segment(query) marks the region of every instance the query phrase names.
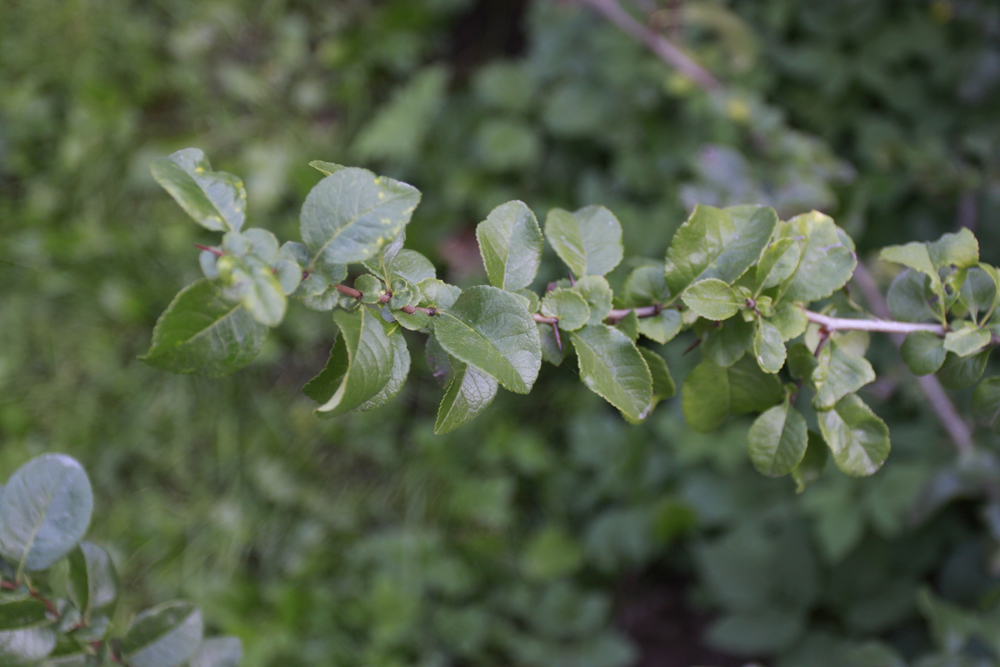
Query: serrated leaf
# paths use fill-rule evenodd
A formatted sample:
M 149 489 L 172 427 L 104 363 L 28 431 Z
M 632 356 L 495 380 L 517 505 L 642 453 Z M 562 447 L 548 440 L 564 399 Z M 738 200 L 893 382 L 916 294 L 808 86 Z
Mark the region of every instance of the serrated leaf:
M 687 306 L 699 315 L 707 319 L 718 321 L 729 319 L 737 313 L 744 305 L 745 299 L 740 297 L 733 288 L 721 280 L 712 278 L 699 281 L 688 286 L 682 294 L 682 299 Z
M 808 325 L 808 319 L 802 309 L 792 302 L 787 301 L 783 301 L 776 306 L 774 315 L 768 319 L 778 330 L 783 341 L 786 342 L 795 338 L 805 332 Z
M 764 411 L 781 401 L 783 396 L 782 385 L 777 376 L 762 372 L 755 360 L 745 357 L 728 368 L 720 367 L 707 358 L 693 369 L 686 379 L 682 389 L 682 408 L 686 420 L 693 429 L 703 432 L 709 432 L 718 428 L 728 416 Z
M 971 230 L 963 228 L 955 233 L 946 233 L 937 241 L 927 244 L 929 257 L 936 268 L 951 266 L 961 269 L 975 266 L 979 260 L 979 244 Z
M 588 323 L 591 315 L 589 306 L 583 296 L 575 290 L 562 288 L 558 288 L 544 295 L 540 305 L 541 313 L 547 317 L 555 317 L 559 319 L 558 326 L 563 330 L 572 331 L 580 328 Z
M 30 598 L 26 599 L 0 603 L 0 631 L 4 631 L 25 628 L 45 623 L 47 619 L 47 607 L 41 600 Z
M 387 324 L 365 306 L 351 313 L 340 311 L 334 313 L 334 320 L 340 332 L 334 344 L 328 364 L 321 373 L 303 388 L 303 393 L 322 404 L 316 411 L 321 417 L 331 418 L 358 408 L 379 395 L 388 385 L 393 374 L 395 348 L 386 331 Z
M 203 622 L 201 612 L 192 604 L 185 602 L 171 602 L 153 608 L 139 614 L 121 643 L 121 655 L 125 663 L 132 667 L 178 667 L 194 656 L 202 643 L 203 633 Z
M 991 427 L 996 431 L 1000 431 L 1000 423 L 997 418 L 1000 414 L 1000 377 L 992 377 L 984 380 L 978 384 L 973 394 L 972 407 L 973 413 L 976 419 L 980 424 Z
M 875 380 L 875 374 L 871 365 L 866 359 L 853 356 L 835 341 L 831 340 L 818 356 L 816 368 L 812 372 L 811 379 L 817 391 L 813 404 L 816 410 L 830 410 L 844 397 L 855 392 Z
M 784 402 L 765 411 L 757 418 L 748 433 L 748 445 L 751 462 L 760 473 L 770 477 L 781 477 L 791 472 L 803 460 L 807 447 L 807 426 L 805 420 L 786 398 Z
M 768 373 L 778 373 L 784 365 L 786 357 L 786 351 L 781 332 L 767 320 L 760 320 L 754 339 L 754 354 L 761 369 Z
M 742 318 L 732 318 L 715 326 L 709 327 L 702 337 L 701 350 L 703 355 L 720 367 L 728 367 L 737 362 L 754 343 L 756 328 L 755 322 L 743 320 Z
M 612 308 L 614 294 L 607 280 L 602 276 L 585 276 L 579 280 L 572 289 L 578 291 L 586 300 L 591 312 L 588 324 L 593 325 L 602 323 L 608 316 Z
M 490 286 L 475 286 L 464 291 L 449 310 L 440 312 L 435 319 L 435 334 L 442 347 L 452 356 L 478 368 L 495 378 L 505 388 L 516 393 L 528 393 L 538 374 L 541 363 L 541 346 L 538 331 L 531 315 L 516 295 Z
M 919 376 L 935 373 L 942 366 L 947 352 L 944 347 L 944 340 L 939 336 L 931 332 L 923 331 L 917 331 L 907 335 L 901 347 L 902 357 L 913 374 Z
M 658 264 L 637 267 L 626 280 L 622 294 L 623 301 L 626 307 L 638 307 L 666 303 L 670 298 L 670 292 L 666 284 L 663 264 Z
M 553 209 L 547 215 L 545 225 L 545 236 L 563 262 L 569 267 L 577 278 L 589 275 L 603 276 L 615 268 L 620 262 L 623 256 L 622 234 L 621 225 L 615 216 L 603 206 L 588 206 L 571 213 L 562 209 Z
M 309 166 L 313 167 L 325 175 L 330 175 L 347 167 L 346 166 L 335 163 L 318 160 L 309 161 Z
M 966 357 L 961 357 L 951 352 L 947 353 L 944 361 L 936 375 L 945 388 L 954 390 L 963 389 L 976 383 L 984 372 L 990 352 L 989 347 L 976 354 Z
M 688 219 L 676 232 L 666 255 L 665 280 L 672 295 L 679 295 L 692 283 L 708 279 L 717 279 L 731 285 L 758 259 L 770 240 L 778 221 L 776 213 L 768 208 L 737 207 L 733 209 L 720 209 L 698 204 Z
M 787 284 L 784 298 L 793 301 L 810 302 L 825 298 L 844 286 L 852 276 L 857 263 L 853 241 L 830 217 L 815 211 L 798 216 L 778 226 L 778 238 L 804 239 L 805 244 L 797 268 Z
M 196 653 L 188 663 L 189 667 L 239 667 L 242 656 L 242 643 L 237 637 L 219 637 L 204 640 Z
M 498 387 L 497 381 L 475 367 L 453 359 L 451 363 L 452 375 L 438 411 L 434 429 L 435 434 L 442 434 L 450 432 L 465 424 L 483 411 L 495 397 Z
M 664 344 L 670 341 L 680 332 L 682 324 L 682 317 L 681 312 L 673 308 L 666 308 L 657 314 L 649 317 L 640 318 L 638 330 L 640 334 L 660 344 Z
M 802 493 L 806 487 L 820 477 L 826 466 L 829 458 L 829 449 L 820 434 L 810 430 L 808 434 L 808 444 L 804 455 L 801 461 L 792 472 L 792 477 L 797 486 L 796 493 Z
M 779 284 L 794 273 L 799 261 L 801 250 L 798 242 L 792 238 L 782 238 L 777 240 L 765 249 L 758 263 L 755 275 L 755 294 L 759 294 L 762 289 L 773 287 Z
M 419 252 L 408 249 L 401 249 L 392 260 L 389 266 L 392 277 L 401 277 L 416 285 L 422 282 L 436 278 L 436 270 L 432 262 Z
M 67 589 L 71 600 L 86 620 L 94 610 L 101 610 L 114 604 L 118 596 L 118 580 L 117 573 L 107 552 L 93 543 L 84 541 L 69 553 L 69 575 L 67 579 Z
M 151 171 L 154 178 L 198 224 L 212 231 L 238 231 L 244 222 L 246 210 L 246 192 L 241 180 L 232 174 L 212 171 L 209 162 L 201 150 L 194 148 L 187 148 L 153 161 Z
M 949 352 L 952 352 L 961 357 L 967 357 L 981 350 L 991 342 L 991 332 L 987 329 L 982 329 L 968 323 L 968 325 L 946 333 L 943 342 L 943 348 Z
M 536 218 L 532 211 L 521 201 L 512 201 L 495 208 L 477 227 L 476 234 L 484 264 L 491 284 L 496 287 L 510 291 L 516 291 L 527 287 L 534 281 L 541 263 L 543 237 Z
M 159 318 L 154 329 L 151 348 L 141 359 L 151 366 L 175 373 L 193 373 L 210 377 L 221 377 L 244 367 L 254 359 L 262 347 L 268 328 L 254 319 L 240 303 L 223 295 L 220 284 L 200 279 L 182 290 Z
M 388 381 L 382 389 L 373 397 L 355 408 L 359 411 L 366 411 L 374 409 L 383 405 L 395 397 L 405 383 L 409 372 L 411 360 L 406 342 L 401 332 L 398 329 L 387 334 L 389 340 L 393 348 L 392 365 Z
M 929 278 L 913 269 L 906 269 L 896 277 L 890 287 L 887 297 L 890 312 L 894 319 L 911 322 L 918 322 L 928 319 L 940 319 L 938 315 L 929 303 L 926 288 Z
M 383 245 L 397 237 L 408 222 L 420 199 L 419 191 L 407 184 L 385 177 L 377 177 L 371 171 L 355 168 L 345 168 L 325 177 L 310 191 L 303 205 L 300 219 L 302 239 L 313 256 L 312 266 L 326 266 L 361 262 L 375 255 Z
M 253 318 L 265 326 L 274 327 L 282 322 L 286 309 L 287 300 L 281 284 L 269 265 L 251 256 L 240 259 L 232 255 L 226 255 L 219 258 L 217 263 L 222 283 L 232 290 L 241 305 Z
M 634 343 L 623 333 L 604 324 L 589 325 L 570 334 L 578 357 L 580 378 L 588 388 L 604 398 L 632 420 L 640 420 L 646 417 L 652 400 L 652 379 L 648 366 Z
M 18 572 L 44 570 L 70 552 L 83 537 L 89 524 L 93 507 L 93 498 L 90 483 L 85 472 L 78 462 L 67 456 L 59 454 L 48 454 L 34 458 L 19 468 L 10 478 L 0 493 L 0 555 L 17 568 Z
M 888 455 L 890 449 L 889 432 L 885 423 L 855 394 L 850 394 L 840 399 L 832 409 L 817 415 L 822 434 L 830 449 L 835 463 L 842 472 L 852 476 L 870 476 L 880 468 Z

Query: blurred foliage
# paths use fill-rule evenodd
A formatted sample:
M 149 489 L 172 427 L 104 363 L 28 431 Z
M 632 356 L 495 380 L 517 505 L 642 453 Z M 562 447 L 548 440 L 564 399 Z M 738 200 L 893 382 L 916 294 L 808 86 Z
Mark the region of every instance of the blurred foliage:
M 521 197 L 535 210 L 603 203 L 623 221 L 626 254 L 659 257 L 690 204 L 765 203 L 788 215 L 817 206 L 831 213 L 866 248 L 940 236 L 960 222 L 976 226 L 985 261 L 997 263 L 998 145 L 1000 10 L 987 0 L 691 2 L 635 2 L 729 84 L 726 96 L 710 99 L 612 26 L 570 3 L 457 0 L 276 0 L 16 0 L 0 4 L 0 392 L 0 478 L 40 452 L 65 452 L 84 462 L 104 515 L 90 536 L 112 552 L 132 610 L 179 595 L 200 604 L 209 629 L 243 638 L 247 665 L 494 665 L 608 667 L 634 664 L 641 651 L 615 619 L 630 605 L 621 577 L 667 570 L 690 579 L 689 613 L 712 618 L 702 639 L 718 651 L 793 666 L 921 664 L 996 664 L 997 539 L 1000 535 L 995 437 L 982 433 L 978 459 L 958 462 L 888 341 L 872 340 L 881 382 L 864 392 L 894 433 L 893 461 L 871 479 L 850 479 L 831 469 L 803 494 L 753 472 L 745 451 L 746 422 L 709 437 L 688 430 L 674 400 L 647 425 L 629 426 L 561 369 L 544 373 L 533 398 L 503 395 L 473 424 L 447 436 L 431 436 L 439 386 L 412 381 L 389 407 L 329 423 L 315 420 L 298 389 L 329 352 L 328 318 L 296 308 L 253 366 L 231 380 L 209 381 L 160 373 L 136 360 L 173 292 L 199 274 L 192 244 L 205 240 L 147 174 L 150 160 L 191 144 L 204 148 L 216 167 L 245 176 L 251 222 L 292 236 L 304 194 L 320 177 L 306 163 L 315 159 L 370 166 L 425 191 L 408 240 L 458 283 L 481 271 L 469 229 L 500 202 Z M 698 358 L 667 356 L 679 380 Z M 547 257 L 545 278 L 561 278 Z

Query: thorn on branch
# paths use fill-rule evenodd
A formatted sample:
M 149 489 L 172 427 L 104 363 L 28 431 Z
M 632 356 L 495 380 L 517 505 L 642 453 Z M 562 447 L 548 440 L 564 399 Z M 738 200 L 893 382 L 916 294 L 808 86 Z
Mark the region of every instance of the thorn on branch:
M 562 347 L 561 339 L 557 323 L 551 323 L 552 328 L 559 351 L 562 352 L 563 348 Z

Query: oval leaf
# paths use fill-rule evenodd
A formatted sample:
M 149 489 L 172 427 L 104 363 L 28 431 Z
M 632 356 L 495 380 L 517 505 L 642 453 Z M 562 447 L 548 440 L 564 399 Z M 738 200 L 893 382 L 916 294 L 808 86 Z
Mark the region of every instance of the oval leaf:
M 464 291 L 449 310 L 440 312 L 435 319 L 435 334 L 440 344 L 450 355 L 479 368 L 499 381 L 504 388 L 517 393 L 528 393 L 538 374 L 541 363 L 541 343 L 534 320 L 518 296 L 491 286 L 475 286 Z
M 949 389 L 956 390 L 968 387 L 976 383 L 984 372 L 991 349 L 988 348 L 974 355 L 966 357 L 961 357 L 951 352 L 947 353 L 943 363 L 937 372 L 937 376 L 943 386 Z
M 686 379 L 682 389 L 682 410 L 688 424 L 697 431 L 710 432 L 718 428 L 728 416 L 767 410 L 782 400 L 782 384 L 776 375 L 763 373 L 755 360 L 745 357 L 728 368 L 720 367 L 707 358 L 693 369 Z
M 754 340 L 754 352 L 758 363 L 761 369 L 768 373 L 778 373 L 784 365 L 787 353 L 781 332 L 770 322 L 766 320 L 760 320 Z
M 784 297 L 793 301 L 809 302 L 825 298 L 844 286 L 852 276 L 857 263 L 853 241 L 830 217 L 815 211 L 798 216 L 779 226 L 779 238 L 805 238 L 805 245 L 797 268 L 789 282 Z
M 648 366 L 636 346 L 625 334 L 610 326 L 600 324 L 587 326 L 570 334 L 578 357 L 580 377 L 587 387 L 604 398 L 632 420 L 640 420 L 647 416 L 653 396 L 652 379 Z
M 844 397 L 830 410 L 817 415 L 822 434 L 830 449 L 836 464 L 841 471 L 852 476 L 868 476 L 874 474 L 881 466 L 888 455 L 890 449 L 889 432 L 885 422 L 875 415 L 863 401 L 853 393 Z
M 820 434 L 810 430 L 808 434 L 808 444 L 804 455 L 801 461 L 792 472 L 792 477 L 797 486 L 796 492 L 801 493 L 810 484 L 820 477 L 827 464 L 829 456 L 829 449 Z
M 355 408 L 359 411 L 366 411 L 374 409 L 383 405 L 395 397 L 405 383 L 410 367 L 411 360 L 404 336 L 397 328 L 387 335 L 393 347 L 392 365 L 389 380 L 377 395 Z
M 121 654 L 125 663 L 132 667 L 176 667 L 188 661 L 198 650 L 203 638 L 203 622 L 201 612 L 192 604 L 185 602 L 170 602 L 138 614 L 121 644 Z
M 515 291 L 528 287 L 534 280 L 540 266 L 543 244 L 542 234 L 535 215 L 522 201 L 511 201 L 496 208 L 477 227 L 476 234 L 483 260 L 490 282 L 496 287 L 510 291 Z
M 246 209 L 247 197 L 242 181 L 232 174 L 212 171 L 209 162 L 202 151 L 196 148 L 187 148 L 153 161 L 151 171 L 154 178 L 197 223 L 212 231 L 238 231 L 244 222 Z
M 92 611 L 98 611 L 110 606 L 118 599 L 118 580 L 117 573 L 107 552 L 93 543 L 83 542 L 69 554 L 69 576 L 67 580 L 67 587 L 70 598 L 86 619 Z
M 621 225 L 613 213 L 603 206 L 588 206 L 572 213 L 562 209 L 553 209 L 547 215 L 545 225 L 545 236 L 558 255 L 578 278 L 588 275 L 603 276 L 615 268 L 620 262 L 623 256 L 622 233 Z
M 914 375 L 920 376 L 934 373 L 941 368 L 946 356 L 943 339 L 934 333 L 925 331 L 917 331 L 907 335 L 901 347 L 902 357 Z
M 771 477 L 781 477 L 791 472 L 802 460 L 806 452 L 808 441 L 806 421 L 787 399 L 782 403 L 773 407 L 761 414 L 755 421 L 748 434 L 748 444 L 751 462 L 760 473 Z
M 15 472 L 0 492 L 0 555 L 17 566 L 18 571 L 34 571 L 47 568 L 71 551 L 84 535 L 89 524 L 93 507 L 92 490 L 86 474 L 78 462 L 68 456 L 57 454 L 47 454 L 31 460 Z
M 810 377 L 817 390 L 813 403 L 816 410 L 830 410 L 845 396 L 853 393 L 875 380 L 875 374 L 871 365 L 866 359 L 852 356 L 833 340 L 820 353 L 817 364 Z
M 472 366 L 453 359 L 451 363 L 453 373 L 438 411 L 434 429 L 435 434 L 443 434 L 454 430 L 468 422 L 483 411 L 495 397 L 498 389 L 498 382 L 487 374 Z
M 555 317 L 559 319 L 558 326 L 563 330 L 572 331 L 580 328 L 587 324 L 591 316 L 589 305 L 583 296 L 575 290 L 562 288 L 558 288 L 547 293 L 541 301 L 541 313 L 548 317 Z
M 683 302 L 701 317 L 717 321 L 726 320 L 734 316 L 745 303 L 745 299 L 741 298 L 731 286 L 721 280 L 713 278 L 699 281 L 686 288 L 682 295 Z
M 0 603 L 0 630 L 9 630 L 25 628 L 45 623 L 47 619 L 47 609 L 45 604 L 40 600 L 33 598 L 4 603 Z

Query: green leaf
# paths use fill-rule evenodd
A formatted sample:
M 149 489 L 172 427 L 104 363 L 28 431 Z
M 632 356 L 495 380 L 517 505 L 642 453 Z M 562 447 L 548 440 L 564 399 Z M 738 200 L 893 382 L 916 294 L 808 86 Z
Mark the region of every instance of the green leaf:
M 637 342 L 639 335 L 639 319 L 634 310 L 630 310 L 626 315 L 616 322 L 613 326 L 627 336 L 633 343 Z
M 239 667 L 242 656 L 242 643 L 237 637 L 219 637 L 204 640 L 196 653 L 188 663 L 189 667 Z
M 805 239 L 805 247 L 793 276 L 789 280 L 783 297 L 791 301 L 810 302 L 828 297 L 846 284 L 852 275 L 857 263 L 853 241 L 829 216 L 813 211 L 794 218 L 778 227 L 778 238 Z
M 441 345 L 450 355 L 479 368 L 499 381 L 503 387 L 516 393 L 528 393 L 538 374 L 541 363 L 541 347 L 539 335 L 534 320 L 517 296 L 492 286 L 475 286 L 464 291 L 449 311 L 441 311 L 435 319 L 435 333 Z
M 777 240 L 765 249 L 758 263 L 755 276 L 755 286 L 754 293 L 759 294 L 762 289 L 776 286 L 793 274 L 798 266 L 801 251 L 798 243 L 792 238 L 782 238 Z
M 303 205 L 300 219 L 302 239 L 313 255 L 312 265 L 324 267 L 363 261 L 375 255 L 383 245 L 397 237 L 408 222 L 420 199 L 420 192 L 413 187 L 386 177 L 377 177 L 371 171 L 355 168 L 346 168 L 335 172 L 321 180 L 309 193 Z
M 804 333 L 808 325 L 808 319 L 802 309 L 794 303 L 789 301 L 783 301 L 776 306 L 774 315 L 767 320 L 779 330 L 782 341 L 786 342 L 795 338 Z
M 643 347 L 638 347 L 650 371 L 653 384 L 653 399 L 652 408 L 660 401 L 668 399 L 676 395 L 676 386 L 665 360 L 659 355 L 650 349 Z
M 588 323 L 591 315 L 589 306 L 583 296 L 577 291 L 570 289 L 558 288 L 545 295 L 541 301 L 541 313 L 547 317 L 555 317 L 559 319 L 558 326 L 563 330 L 572 331 L 580 328 Z
M 786 350 L 781 333 L 769 320 L 760 320 L 754 339 L 754 353 L 761 369 L 768 373 L 778 373 L 784 365 L 786 357 Z
M 451 360 L 452 375 L 438 411 L 434 429 L 435 434 L 442 434 L 450 432 L 470 421 L 487 407 L 496 395 L 499 383 L 491 377 L 475 367 L 456 360 Z
M 820 434 L 810 430 L 808 434 L 808 444 L 804 455 L 801 461 L 792 472 L 792 477 L 797 486 L 796 493 L 802 493 L 808 485 L 818 479 L 826 467 L 829 456 L 829 449 Z
M 83 537 L 89 524 L 93 507 L 92 490 L 86 474 L 78 462 L 67 456 L 59 454 L 47 454 L 32 459 L 17 470 L 0 491 L 0 555 L 17 568 L 18 573 L 46 569 L 69 552 Z
M 729 367 L 742 358 L 746 351 L 753 346 L 757 329 L 755 321 L 746 321 L 741 318 L 732 318 L 716 326 L 709 327 L 702 338 L 701 348 L 703 355 L 720 367 Z
M 421 305 L 444 310 L 451 307 L 461 293 L 461 289 L 455 286 L 436 279 L 428 279 L 418 283 L 418 287 L 421 293 L 422 297 Z
M 540 337 L 542 354 L 543 361 L 559 367 L 565 358 L 566 354 L 566 342 L 560 345 L 556 338 L 556 334 L 553 330 L 551 324 L 546 324 L 538 323 L 537 328 Z
M 741 298 L 732 287 L 721 280 L 712 278 L 693 283 L 684 290 L 682 297 L 685 304 L 699 315 L 707 319 L 718 321 L 728 319 L 735 315 L 745 303 L 745 299 Z
M 946 357 L 946 351 L 944 347 L 944 339 L 934 333 L 925 331 L 917 331 L 907 335 L 901 347 L 902 357 L 915 376 L 929 375 L 940 369 Z
M 436 278 L 436 270 L 433 264 L 423 255 L 416 251 L 408 249 L 401 249 L 389 263 L 390 272 L 392 277 L 401 277 L 416 285 Z
M 967 311 L 978 321 L 986 322 L 978 319 L 981 312 L 992 313 L 996 306 L 1000 289 L 1000 277 L 995 268 L 987 265 L 979 265 L 968 270 L 966 278 L 960 290 L 961 302 Z
M 682 324 L 682 317 L 681 312 L 673 308 L 666 308 L 656 315 L 639 319 L 639 333 L 660 344 L 665 344 L 674 338 L 680 331 Z
M 725 368 L 718 366 L 708 359 L 703 360 L 688 376 L 682 388 L 682 407 L 685 418 L 692 428 L 701 432 L 710 432 L 719 427 L 728 416 L 764 411 L 781 401 L 783 396 L 782 384 L 776 375 L 762 372 L 755 360 L 745 357 L 732 366 Z
M 622 294 L 623 301 L 626 307 L 638 307 L 666 303 L 671 296 L 666 284 L 663 264 L 641 266 L 632 271 L 626 280 Z
M 540 265 L 543 246 L 542 234 L 535 215 L 522 201 L 511 201 L 496 208 L 477 227 L 476 234 L 484 264 L 491 284 L 504 290 L 515 291 L 528 287 L 535 279 Z
M 428 337 L 425 349 L 425 354 L 428 367 L 430 369 L 432 376 L 442 388 L 446 388 L 450 382 L 451 374 L 451 360 L 447 353 L 440 345 L 436 338 L 433 334 Z
M 818 391 L 812 403 L 816 410 L 830 410 L 845 396 L 853 393 L 875 380 L 874 370 L 866 359 L 853 356 L 832 339 L 827 346 L 822 350 L 817 358 L 818 363 L 810 378 Z
M 265 326 L 274 327 L 282 322 L 287 304 L 285 293 L 278 278 L 268 264 L 252 256 L 241 258 L 231 255 L 225 255 L 219 258 L 217 264 L 222 283 L 232 290 L 239 302 L 252 317 Z
M 632 420 L 640 420 L 646 417 L 653 397 L 652 378 L 648 367 L 636 346 L 624 333 L 606 325 L 599 324 L 587 326 L 570 334 L 578 357 L 581 379 L 588 388 L 604 398 Z
M 802 343 L 798 343 L 791 346 L 787 349 L 787 360 L 789 371 L 793 378 L 805 382 L 811 382 L 813 372 L 819 363 L 813 353 Z
M 603 276 L 616 267 L 623 257 L 622 233 L 620 222 L 609 210 L 601 206 L 589 206 L 571 213 L 562 209 L 552 209 L 547 215 L 545 225 L 545 236 L 556 252 L 577 278 L 588 275 Z
M 408 375 L 411 361 L 405 339 L 400 331 L 397 329 L 386 335 L 393 348 L 392 365 L 388 381 L 382 389 L 373 397 L 355 408 L 359 411 L 366 411 L 374 409 L 383 405 L 395 397 L 405 383 Z
M 975 327 L 971 322 L 958 322 L 953 325 L 961 327 L 947 333 L 944 338 L 943 347 L 947 352 L 952 352 L 961 357 L 967 357 L 981 350 L 990 343 L 991 333 L 989 329 Z M 959 326 L 963 324 L 967 326 Z
M 201 612 L 192 604 L 185 602 L 170 602 L 139 613 L 121 643 L 121 655 L 125 663 L 132 667 L 177 667 L 188 661 L 199 649 L 203 636 L 203 622 Z
M 35 598 L 0 603 L 0 631 L 24 628 L 46 623 L 47 619 L 47 609 L 45 603 Z
M 602 276 L 586 276 L 578 280 L 573 289 L 577 291 L 585 298 L 590 309 L 591 314 L 588 324 L 593 325 L 602 323 L 608 316 L 612 308 L 614 294 L 607 280 Z
M 933 264 L 936 268 L 951 266 L 961 269 L 975 266 L 979 260 L 979 245 L 973 233 L 967 228 L 963 228 L 955 233 L 946 233 L 937 241 L 927 244 L 929 256 Z
M 689 218 L 677 231 L 667 252 L 665 273 L 666 283 L 672 295 L 679 295 L 692 283 L 708 279 L 717 279 L 731 285 L 758 259 L 770 240 L 778 221 L 777 216 L 773 209 L 765 208 L 741 207 L 726 210 L 698 204 Z
M 807 426 L 805 420 L 786 398 L 784 402 L 767 410 L 757 418 L 748 433 L 748 445 L 751 462 L 760 473 L 770 477 L 781 477 L 791 472 L 803 460 L 807 447 Z
M 931 290 L 943 300 L 944 296 L 943 287 L 935 265 L 930 256 L 929 250 L 926 244 L 918 242 L 912 242 L 907 244 L 885 247 L 880 253 L 880 258 L 884 261 L 899 263 L 925 275 L 931 280 Z
M 35 627 L 7 631 L 0 631 L 0 665 L 7 667 L 25 667 L 37 665 L 39 661 L 49 655 L 56 646 L 56 633 L 49 627 Z
M 373 314 L 366 306 L 352 312 L 337 311 L 333 316 L 341 334 L 336 338 L 327 367 L 303 388 L 303 393 L 322 404 L 316 411 L 321 417 L 331 418 L 359 408 L 379 395 L 390 382 L 393 375 L 395 348 L 386 331 L 387 325 L 380 316 Z
M 118 596 L 118 579 L 116 571 L 107 552 L 90 542 L 85 541 L 69 553 L 69 575 L 67 581 L 67 587 L 70 599 L 83 615 L 86 620 L 92 612 L 102 610 L 114 604 Z
M 937 376 L 942 385 L 946 388 L 954 390 L 963 389 L 976 383 L 984 372 L 991 349 L 987 348 L 974 355 L 966 357 L 961 357 L 951 352 L 948 352 L 942 365 L 937 372 Z
M 928 302 L 928 294 L 926 290 L 926 286 L 929 280 L 925 275 L 911 269 L 906 269 L 897 276 L 891 285 L 887 295 L 888 305 L 893 318 L 901 321 L 918 322 L 928 319 L 939 319 L 938 315 Z
M 543 581 L 567 576 L 579 570 L 584 564 L 584 553 L 578 542 L 560 528 L 555 526 L 547 526 L 534 535 L 524 547 L 521 558 L 520 568 L 524 576 L 530 580 Z
M 984 380 L 978 384 L 973 394 L 972 405 L 973 414 L 979 423 L 992 428 L 996 431 L 1000 431 L 1000 424 L 997 419 L 1000 414 L 1000 377 L 992 377 Z
M 218 284 L 205 280 L 199 280 L 182 290 L 159 318 L 153 332 L 152 344 L 149 350 L 141 359 L 151 366 L 175 373 L 193 373 L 210 377 L 219 377 L 233 373 L 250 363 L 260 351 L 268 328 L 257 321 L 237 302 L 226 297 Z
M 870 476 L 880 468 L 888 455 L 890 449 L 889 432 L 885 422 L 872 412 L 868 406 L 855 394 L 850 394 L 842 398 L 831 410 L 817 414 L 821 432 L 831 451 L 835 463 L 842 472 L 852 476 Z
M 329 175 L 346 168 L 345 166 L 335 163 L 318 160 L 309 161 L 309 166 L 313 167 L 325 175 Z
M 201 150 L 194 148 L 187 148 L 153 161 L 151 171 L 154 178 L 198 224 L 212 231 L 238 231 L 244 222 L 246 209 L 246 192 L 241 180 L 232 174 L 212 171 L 209 162 Z
M 783 609 L 775 605 L 769 608 L 734 611 L 723 616 L 713 623 L 706 634 L 707 643 L 715 649 L 739 655 L 762 655 L 787 651 L 805 631 L 805 614 L 799 609 Z

